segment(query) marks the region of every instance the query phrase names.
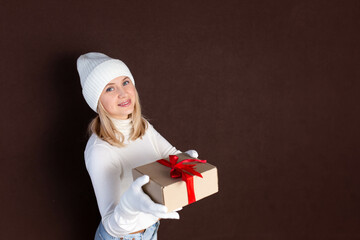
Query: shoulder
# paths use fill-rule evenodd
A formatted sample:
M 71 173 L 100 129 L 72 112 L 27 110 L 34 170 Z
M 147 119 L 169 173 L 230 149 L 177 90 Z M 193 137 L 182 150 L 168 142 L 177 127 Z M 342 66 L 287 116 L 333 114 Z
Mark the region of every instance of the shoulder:
M 145 120 L 147 125 L 146 132 L 147 133 L 154 134 L 152 133 L 156 132 L 155 128 L 154 127 L 148 120 Z
M 145 137 L 147 137 L 153 142 L 157 142 L 160 137 L 161 139 L 161 136 L 157 130 L 155 128 L 150 122 L 147 122 L 148 127 L 147 128 L 146 132 Z
M 84 154 L 85 154 L 85 157 L 88 157 L 89 154 L 99 154 L 103 152 L 113 151 L 112 150 L 112 146 L 107 142 L 99 138 L 96 134 L 92 134 L 87 143 Z
M 99 168 L 97 167 L 102 167 L 111 166 L 116 167 L 118 164 L 116 153 L 113 146 L 111 146 L 111 145 L 94 134 L 92 134 L 87 143 L 84 154 L 86 166 L 88 169 L 94 167 Z

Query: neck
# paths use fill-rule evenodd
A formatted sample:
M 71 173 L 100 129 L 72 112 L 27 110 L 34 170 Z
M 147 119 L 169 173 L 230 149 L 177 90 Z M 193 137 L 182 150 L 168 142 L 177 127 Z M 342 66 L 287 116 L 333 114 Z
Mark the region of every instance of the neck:
M 132 120 L 131 118 L 125 119 L 124 120 L 120 119 L 112 118 L 110 116 L 110 118 L 116 129 L 124 135 L 126 141 L 129 137 L 133 126 L 132 125 Z

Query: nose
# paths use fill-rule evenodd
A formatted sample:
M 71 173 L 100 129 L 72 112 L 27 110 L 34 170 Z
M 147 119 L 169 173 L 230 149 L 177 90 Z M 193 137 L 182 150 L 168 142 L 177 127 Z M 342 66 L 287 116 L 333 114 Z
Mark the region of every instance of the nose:
M 122 98 L 126 96 L 126 93 L 124 89 L 120 87 L 119 89 L 118 87 L 118 98 Z

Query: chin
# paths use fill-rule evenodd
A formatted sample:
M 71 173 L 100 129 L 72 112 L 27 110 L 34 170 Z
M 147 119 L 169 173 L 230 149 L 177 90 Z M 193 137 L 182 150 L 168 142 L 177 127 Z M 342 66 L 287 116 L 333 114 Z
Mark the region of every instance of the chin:
M 124 111 L 121 115 L 125 116 L 124 115 L 130 116 L 129 115 L 133 113 L 135 111 L 128 111 L 126 112 L 124 114 Z

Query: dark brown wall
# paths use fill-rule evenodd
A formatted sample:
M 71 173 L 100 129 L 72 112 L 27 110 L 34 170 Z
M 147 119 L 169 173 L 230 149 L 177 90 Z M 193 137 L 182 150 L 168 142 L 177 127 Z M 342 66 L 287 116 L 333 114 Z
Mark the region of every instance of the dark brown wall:
M 1 206 L 0 239 L 92 239 L 100 218 L 91 184 L 84 165 L 83 152 L 87 140 L 85 132 L 88 123 L 94 114 L 83 99 L 75 61 L 80 54 L 90 51 L 100 51 L 126 62 L 133 72 L 145 114 L 162 135 L 181 150 L 197 149 L 201 157 L 219 167 L 220 193 L 182 209 L 180 221 L 163 220 L 159 233 L 159 239 L 360 239 L 359 141 L 360 9 L 360 1 L 121 1 L 117 0 L 101 1 L 59 1 L 0 1 L 1 54 L 0 61 L 1 161 Z

